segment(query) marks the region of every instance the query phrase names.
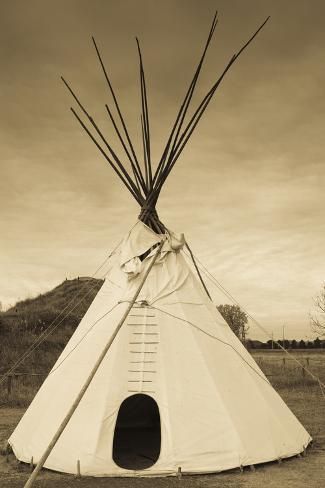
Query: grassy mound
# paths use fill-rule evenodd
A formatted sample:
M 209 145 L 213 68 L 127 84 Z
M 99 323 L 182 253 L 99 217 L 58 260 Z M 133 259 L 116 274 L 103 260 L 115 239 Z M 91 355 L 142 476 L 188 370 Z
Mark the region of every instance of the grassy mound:
M 0 313 L 0 338 L 1 346 L 0 367 L 0 376 L 8 371 L 13 364 L 31 347 L 43 332 L 46 336 L 40 345 L 31 352 L 14 373 L 28 373 L 28 375 L 15 376 L 8 380 L 7 387 L 2 388 L 0 395 L 0 401 L 8 398 L 8 392 L 11 388 L 15 390 L 15 404 L 25 404 L 29 397 L 34 395 L 42 379 L 52 367 L 58 356 L 63 349 L 104 282 L 102 280 L 90 278 L 80 278 L 72 280 L 66 280 L 51 291 L 33 298 L 21 301 L 6 312 Z M 19 382 L 19 393 L 17 398 L 17 387 L 13 388 L 13 382 Z M 35 376 L 30 376 L 31 372 Z

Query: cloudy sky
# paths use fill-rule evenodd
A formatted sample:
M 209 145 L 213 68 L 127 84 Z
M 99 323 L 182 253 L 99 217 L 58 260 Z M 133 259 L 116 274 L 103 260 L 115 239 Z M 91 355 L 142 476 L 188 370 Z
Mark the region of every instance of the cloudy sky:
M 0 249 L 0 300 L 4 306 L 52 288 L 64 279 L 93 274 L 108 252 L 137 220 L 138 208 L 77 124 L 69 110 L 72 100 L 60 81 L 61 73 L 68 79 L 108 136 L 112 133 L 103 104 L 111 103 L 90 39 L 94 35 L 100 47 L 134 139 L 139 140 L 139 91 L 135 36 L 140 37 L 147 76 L 153 152 L 157 160 L 201 52 L 215 9 L 219 9 L 219 22 L 194 101 L 198 103 L 227 62 L 269 14 L 271 19 L 263 31 L 235 65 L 224 81 L 163 190 L 158 208 L 161 219 L 168 227 L 184 233 L 198 258 L 255 318 L 275 337 L 281 337 L 283 323 L 288 338 L 311 336 L 308 315 L 313 306 L 312 297 L 318 293 L 324 280 L 325 139 L 324 134 L 325 104 L 325 32 L 324 27 L 325 5 L 324 1 L 276 0 L 119 0 L 29 0 L 12 0 L 1 4 L 0 55 L 1 230 Z M 253 325 L 249 335 L 258 338 L 265 338 Z M 224 297 L 215 295 L 221 303 L 230 302 Z

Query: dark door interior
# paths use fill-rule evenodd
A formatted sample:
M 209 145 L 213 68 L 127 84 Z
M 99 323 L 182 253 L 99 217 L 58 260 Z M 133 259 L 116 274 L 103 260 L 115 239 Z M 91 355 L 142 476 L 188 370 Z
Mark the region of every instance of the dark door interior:
M 124 400 L 120 407 L 117 418 L 114 435 L 113 446 L 113 460 L 119 467 L 127 469 L 137 470 L 149 468 L 158 460 L 161 446 L 161 437 L 160 418 L 158 406 L 154 399 L 147 395 L 143 394 L 135 394 Z

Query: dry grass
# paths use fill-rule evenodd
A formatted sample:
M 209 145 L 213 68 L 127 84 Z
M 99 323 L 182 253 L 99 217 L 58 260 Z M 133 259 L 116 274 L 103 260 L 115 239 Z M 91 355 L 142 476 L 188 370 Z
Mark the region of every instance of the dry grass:
M 0 406 L 21 407 L 28 406 L 59 355 L 72 331 L 62 331 L 62 341 L 55 343 L 52 339 L 48 342 L 40 349 L 35 351 L 29 361 L 28 370 L 31 373 L 39 373 L 39 376 L 26 376 L 24 375 L 12 378 L 11 383 L 11 393 L 8 395 L 8 382 L 5 382 L 4 387 L 0 391 Z M 308 392 L 318 387 L 317 382 L 309 376 L 307 372 L 291 358 L 290 358 L 281 351 L 264 350 L 260 351 L 255 351 L 252 352 L 254 358 L 257 362 L 272 384 L 281 394 L 283 390 L 303 391 Z M 323 349 L 318 351 L 314 350 L 308 350 L 296 352 L 293 354 L 300 362 L 325 384 L 325 350 Z M 20 344 L 17 340 L 16 347 L 16 351 L 7 354 L 8 358 L 8 364 L 12 364 L 12 357 L 19 357 L 20 349 L 26 344 L 26 340 L 32 342 L 32 339 L 28 333 L 28 339 L 24 339 L 20 338 Z M 26 368 L 20 368 L 20 371 L 26 371 Z M 59 339 L 58 334 L 55 339 Z
M 309 371 L 325 383 L 325 349 L 316 350 L 290 351 L 290 356 L 282 351 L 263 350 L 259 351 L 251 351 L 254 358 L 276 389 L 289 388 L 295 389 L 300 388 L 305 389 L 318 383 L 307 373 Z M 300 363 L 299 365 L 296 360 Z
M 0 377 L 7 372 L 39 338 L 42 333 L 49 330 L 52 325 L 57 325 L 51 334 L 47 335 L 40 345 L 20 364 L 16 371 L 22 373 L 40 374 L 40 376 L 18 376 L 8 380 L 0 387 L 0 405 L 15 406 L 27 406 L 37 391 L 41 383 L 50 370 L 76 328 L 82 317 L 104 281 L 94 279 L 67 280 L 46 294 L 19 302 L 7 312 L 0 314 L 0 340 L 1 344 L 0 367 Z M 10 385 L 8 381 L 11 382 L 12 389 L 9 395 Z M 61 315 L 62 309 L 66 312 Z

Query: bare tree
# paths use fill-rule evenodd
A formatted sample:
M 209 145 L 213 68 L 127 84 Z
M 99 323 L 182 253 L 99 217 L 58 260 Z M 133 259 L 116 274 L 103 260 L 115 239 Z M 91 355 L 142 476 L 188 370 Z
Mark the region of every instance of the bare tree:
M 312 331 L 316 333 L 321 336 L 325 336 L 325 283 L 324 283 L 320 292 L 314 299 L 314 306 L 315 310 L 314 314 L 310 314 L 310 322 Z

